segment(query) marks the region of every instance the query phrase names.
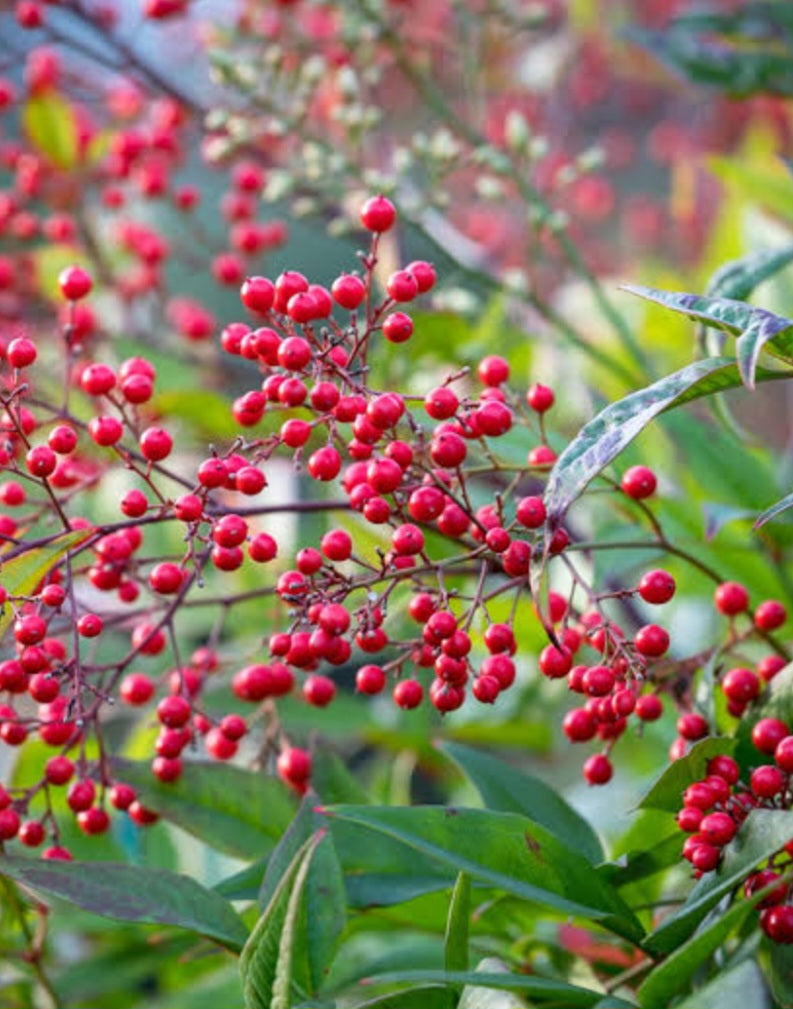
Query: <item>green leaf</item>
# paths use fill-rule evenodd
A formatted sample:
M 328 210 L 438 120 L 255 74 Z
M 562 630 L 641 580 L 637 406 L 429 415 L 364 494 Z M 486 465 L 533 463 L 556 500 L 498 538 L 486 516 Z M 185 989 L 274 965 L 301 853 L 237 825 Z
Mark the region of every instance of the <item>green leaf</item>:
M 31 595 L 39 584 L 60 561 L 64 559 L 68 552 L 83 543 L 93 535 L 93 530 L 77 530 L 57 535 L 44 545 L 27 550 L 5 561 L 0 554 L 0 584 L 5 590 L 8 596 L 22 596 Z M 5 605 L 0 613 L 0 641 L 14 620 L 14 611 L 10 605 Z
M 610 405 L 584 426 L 559 457 L 552 471 L 546 488 L 545 499 L 549 529 L 553 530 L 559 526 L 566 512 L 587 486 L 657 415 L 703 396 L 708 396 L 741 385 L 741 378 L 734 360 L 722 357 L 697 361 L 645 388 L 637 391 Z M 758 370 L 755 379 L 762 381 L 789 377 L 793 373 Z
M 749 297 L 757 286 L 777 273 L 793 260 L 793 243 L 780 248 L 757 251 L 735 260 L 725 263 L 711 278 L 707 286 L 706 294 L 711 297 L 743 300 Z
M 270 900 L 243 949 L 240 964 L 246 1006 L 250 1009 L 291 1009 L 293 992 L 303 998 L 306 992 L 315 993 L 324 978 L 343 923 L 336 914 L 337 905 L 330 891 L 341 887 L 340 873 L 331 866 L 335 857 L 330 836 L 325 829 L 315 832 L 300 848 L 279 880 Z M 316 859 L 317 871 L 312 881 L 311 872 Z M 329 924 L 333 927 L 332 934 L 327 933 Z M 330 911 L 323 904 L 334 905 Z M 325 845 L 324 855 L 319 854 Z
M 678 831 L 645 850 L 629 851 L 625 857 L 624 865 L 609 864 L 611 882 L 618 888 L 656 874 L 680 862 L 682 842 L 680 832 Z
M 651 952 L 668 953 L 674 950 L 692 935 L 709 912 L 762 861 L 783 847 L 793 834 L 793 812 L 777 810 L 752 810 L 735 838 L 725 850 L 722 863 L 718 870 L 703 877 L 694 888 L 685 903 L 647 937 L 642 946 Z
M 693 994 L 676 1005 L 676 1009 L 722 1009 L 726 1006 L 734 1005 L 746 1009 L 768 1009 L 767 993 L 762 982 L 762 976 L 757 964 L 750 960 L 743 960 L 733 967 L 720 972 L 712 982 L 696 990 Z
M 712 172 L 721 180 L 730 186 L 742 197 L 789 221 L 793 219 L 793 182 L 780 161 L 769 162 L 765 156 L 759 163 L 746 162 L 739 158 L 711 156 L 707 161 Z
M 748 899 L 737 900 L 730 907 L 694 936 L 675 948 L 665 960 L 649 974 L 638 990 L 642 1009 L 667 1009 L 671 999 L 687 986 L 693 976 L 726 939 L 732 931 L 736 929 L 773 888 L 773 883 Z M 730 1004 L 735 1004 L 731 993 Z
M 375 975 L 367 979 L 367 983 L 373 985 L 403 983 L 434 983 L 446 985 L 471 985 L 505 991 L 523 992 L 539 1005 L 549 1002 L 556 1006 L 562 1005 L 569 1009 L 576 1007 L 594 1007 L 602 997 L 602 992 L 594 991 L 551 978 L 530 975 L 496 972 L 466 971 L 412 970 Z
M 247 929 L 228 901 L 215 892 L 206 889 L 189 877 L 160 870 L 108 862 L 75 862 L 38 860 L 3 856 L 0 860 L 0 873 L 49 896 L 61 898 L 83 909 L 108 918 L 136 922 L 175 925 L 207 937 L 238 952 L 246 941 Z
M 756 518 L 753 528 L 756 530 L 775 518 L 779 515 L 793 507 L 793 493 L 790 493 L 766 509 Z
M 438 985 L 424 985 L 388 993 L 363 1002 L 354 1004 L 351 1009 L 448 1009 L 448 992 L 446 988 Z
M 450 901 L 445 938 L 445 966 L 447 971 L 465 971 L 468 967 L 468 953 L 470 902 L 470 877 L 467 873 L 460 871 Z
M 643 933 L 641 925 L 613 888 L 576 852 L 564 845 L 545 828 L 518 814 L 446 807 L 427 807 L 401 808 L 338 806 L 325 810 L 331 818 L 351 822 L 392 839 L 441 863 L 469 873 L 474 880 L 481 880 L 524 899 L 544 903 L 564 912 L 583 916 L 598 921 L 616 933 L 632 940 L 638 940 Z
M 793 320 L 730 298 L 720 297 L 716 298 L 683 293 L 666 292 L 655 289 L 629 285 L 626 290 L 678 312 L 700 320 L 707 325 L 714 325 L 737 335 L 736 355 L 742 381 L 749 388 L 754 388 L 759 355 L 762 349 L 788 363 L 793 362 Z
M 683 792 L 691 784 L 705 777 L 707 763 L 713 756 L 732 752 L 735 746 L 735 740 L 722 737 L 712 737 L 701 740 L 694 744 L 687 755 L 675 761 L 665 769 L 639 803 L 639 808 L 649 808 L 665 810 L 675 814 L 681 806 Z
M 260 891 L 263 877 L 268 863 L 268 857 L 258 859 L 232 875 L 225 878 L 213 887 L 215 891 L 230 900 L 240 900 L 251 901 L 256 900 Z
M 501 761 L 475 750 L 456 743 L 440 742 L 439 749 L 456 763 L 476 787 L 487 808 L 500 811 L 521 813 L 548 830 L 572 849 L 579 852 L 593 864 L 603 860 L 603 851 L 597 836 L 591 826 L 556 791 L 539 779 L 520 771 Z
M 188 389 L 174 389 L 160 394 L 153 399 L 152 407 L 164 416 L 175 417 L 187 423 L 199 435 L 207 439 L 231 439 L 239 433 L 239 428 L 232 415 L 230 402 L 224 397 L 205 388 L 201 390 L 201 395 L 197 396 L 193 387 Z
M 73 106 L 52 88 L 30 96 L 25 102 L 22 109 L 22 124 L 28 139 L 34 148 L 54 167 L 67 170 L 76 166 L 79 159 L 79 127 Z
M 745 97 L 759 93 L 787 96 L 793 95 L 793 68 L 789 54 L 780 51 L 776 44 L 767 48 L 751 48 L 715 40 L 709 33 L 701 39 L 685 25 L 677 26 L 673 24 L 672 28 L 664 32 L 632 28 L 624 34 L 670 68 L 695 83 L 714 87 L 733 97 Z
M 768 951 L 767 974 L 774 998 L 781 1009 L 793 1009 L 793 947 L 776 943 L 766 940 L 766 947 Z M 747 1009 L 755 1009 L 747 1002 L 742 1001 L 741 1006 Z M 714 1005 L 713 1009 L 721 1009 Z M 706 1006 L 702 1009 L 710 1009 Z
M 143 804 L 218 850 L 239 857 L 257 857 L 270 852 L 294 815 L 294 802 L 281 781 L 265 774 L 222 763 L 194 761 L 187 762 L 179 779 L 171 783 L 163 783 L 154 778 L 147 763 L 113 758 L 112 765 L 117 779 L 134 786 Z

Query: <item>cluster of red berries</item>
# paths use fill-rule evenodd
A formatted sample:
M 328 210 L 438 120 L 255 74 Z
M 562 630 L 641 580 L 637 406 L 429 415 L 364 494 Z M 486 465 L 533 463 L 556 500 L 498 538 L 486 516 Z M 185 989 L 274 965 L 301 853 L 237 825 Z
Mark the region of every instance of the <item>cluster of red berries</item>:
M 691 784 L 683 794 L 683 805 L 676 818 L 680 829 L 688 834 L 683 846 L 683 857 L 690 862 L 698 876 L 716 869 L 721 861 L 723 849 L 735 838 L 748 815 L 755 809 L 788 810 L 793 804 L 791 777 L 793 773 L 793 737 L 787 724 L 777 718 L 768 717 L 757 720 L 750 733 L 755 750 L 767 762 L 754 766 L 745 774 L 730 755 L 718 755 L 709 760 L 704 778 Z M 793 865 L 793 838 L 746 877 L 744 888 L 746 897 L 779 882 L 759 903 L 761 929 L 775 942 L 793 944 L 793 903 L 790 870 Z
M 126 784 L 108 779 L 107 764 L 68 756 L 95 729 L 115 696 L 134 709 L 155 706 L 158 729 L 151 771 L 163 783 L 179 779 L 187 751 L 229 761 L 250 731 L 250 719 L 207 703 L 227 671 L 235 699 L 266 715 L 276 771 L 298 793 L 307 788 L 312 758 L 283 734 L 273 702 L 298 689 L 306 703 L 319 708 L 330 704 L 339 689 L 335 671 L 354 663 L 356 691 L 365 698 L 389 692 L 398 707 L 411 710 L 427 699 L 441 714 L 459 709 L 469 698 L 490 705 L 518 679 L 514 607 L 529 594 L 529 574 L 539 557 L 561 555 L 571 542 L 567 530 L 558 527 L 547 544 L 543 482 L 556 457 L 546 438 L 545 419 L 555 400 L 553 389 L 539 383 L 518 394 L 509 387 L 509 363 L 497 354 L 484 357 L 472 376 L 465 368 L 421 395 L 406 395 L 369 386 L 368 358 L 379 340 L 399 344 L 412 336 L 413 322 L 403 306 L 434 288 L 432 264 L 417 260 L 390 275 L 381 294 L 374 282 L 380 236 L 397 223 L 391 201 L 375 195 L 361 209 L 361 223 L 371 236 L 359 273 L 343 273 L 327 289 L 290 269 L 275 279 L 251 275 L 241 285 L 240 300 L 256 321 L 228 324 L 218 339 L 223 350 L 256 366 L 258 383 L 231 405 L 241 436 L 203 459 L 173 462 L 176 439 L 156 413 L 156 370 L 144 356 L 112 364 L 74 342 L 68 321 L 62 345 L 70 363 L 68 398 L 80 397 L 80 410 L 48 409 L 30 399 L 38 370 L 52 349 L 23 336 L 5 345 L 1 461 L 10 478 L 0 486 L 0 533 L 11 545 L 8 562 L 49 542 L 53 519 L 78 539 L 29 590 L 2 589 L 2 603 L 13 611 L 14 655 L 0 663 L 0 740 L 18 747 L 33 733 L 61 753 L 48 761 L 40 781 L 12 795 L 7 804 L 2 836 L 40 845 L 48 832 L 60 852 L 52 789 L 69 783 L 66 802 L 87 834 L 107 829 L 107 803 L 144 825 L 154 818 Z M 556 638 L 537 657 L 540 672 L 586 698 L 564 719 L 564 732 L 574 743 L 597 739 L 604 747 L 583 765 L 587 782 L 602 785 L 612 776 L 611 749 L 634 715 L 640 724 L 661 717 L 664 678 L 654 675 L 669 647 L 669 633 L 653 622 L 627 634 L 604 612 L 601 596 L 586 588 L 587 609 L 577 607 L 577 581 L 568 597 L 550 591 L 547 616 Z M 267 654 L 230 668 L 216 639 L 195 650 L 188 662 L 179 661 L 176 628 L 185 601 L 201 605 L 200 586 L 250 563 L 276 565 L 276 575 L 254 595 L 276 597 L 281 625 L 266 641 Z M 348 516 L 285 561 L 257 496 L 267 487 L 266 464 L 278 452 L 318 483 L 337 483 L 346 497 L 333 505 Z M 80 490 L 99 480 L 116 464 L 138 483 L 119 496 L 117 521 L 97 525 L 72 511 Z M 533 443 L 517 478 L 502 487 L 494 442 L 519 427 Z M 675 579 L 659 568 L 616 595 L 656 606 L 673 598 Z M 735 714 L 758 694 L 759 678 L 749 670 L 732 670 L 721 682 Z M 92 292 L 92 276 L 76 265 L 61 273 L 60 290 L 71 312 Z M 619 489 L 641 503 L 657 490 L 654 472 L 640 465 L 625 472 Z M 180 530 L 180 548 L 172 555 L 146 556 L 147 531 L 170 523 Z M 731 634 L 749 599 L 742 587 L 727 582 L 717 590 L 716 606 L 730 617 Z M 750 632 L 768 634 L 787 618 L 780 604 L 766 601 L 755 611 Z M 121 632 L 129 637 L 112 661 L 102 661 L 94 643 Z M 697 714 L 685 711 L 677 726 L 688 742 L 708 731 Z M 474 592 L 448 588 L 448 576 L 462 568 L 477 575 Z M 488 604 L 503 597 L 513 602 L 513 616 L 503 623 L 490 618 Z M 152 676 L 144 663 L 165 653 L 172 644 L 173 666 Z M 378 545 L 364 549 L 356 542 L 355 528 L 367 526 Z M 46 809 L 37 819 L 22 819 L 41 797 Z M 595 661 L 575 664 L 580 649 L 590 648 Z M 90 587 L 92 604 L 83 603 L 82 585 Z M 766 679 L 780 667 L 767 660 Z M 257 181 L 241 174 L 243 188 Z

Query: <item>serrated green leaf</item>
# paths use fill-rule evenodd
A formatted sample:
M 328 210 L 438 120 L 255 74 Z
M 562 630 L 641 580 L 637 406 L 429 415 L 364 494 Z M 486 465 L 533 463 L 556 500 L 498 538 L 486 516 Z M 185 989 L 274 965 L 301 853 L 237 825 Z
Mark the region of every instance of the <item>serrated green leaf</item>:
M 793 812 L 777 810 L 755 810 L 751 811 L 735 838 L 725 849 L 723 860 L 718 870 L 703 877 L 694 888 L 685 903 L 648 936 L 642 945 L 653 953 L 671 953 L 692 935 L 709 912 L 761 862 L 783 847 L 793 834 Z
M 741 385 L 741 378 L 735 361 L 729 358 L 711 358 L 695 362 L 646 388 L 637 391 L 610 405 L 584 426 L 559 457 L 550 475 L 545 494 L 545 504 L 548 515 L 548 529 L 553 530 L 558 527 L 570 506 L 580 495 L 591 481 L 610 464 L 629 443 L 660 414 L 703 396 L 709 396 Z M 791 372 L 772 372 L 758 369 L 755 378 L 760 381 L 791 377 Z
M 643 930 L 638 920 L 603 877 L 574 852 L 543 827 L 518 814 L 445 807 L 423 807 L 403 808 L 335 806 L 325 810 L 331 819 L 350 822 L 394 840 L 440 863 L 469 873 L 474 880 L 480 880 L 530 901 L 538 901 L 562 911 L 596 920 L 616 933 L 632 940 L 640 939 Z
M 54 537 L 44 545 L 27 550 L 4 561 L 0 554 L 0 583 L 8 596 L 23 596 L 30 595 L 55 566 L 66 557 L 68 552 L 82 544 L 93 535 L 93 530 L 75 530 Z M 5 605 L 0 613 L 0 641 L 14 620 L 14 611 L 10 605 Z
M 228 901 L 215 892 L 206 889 L 189 877 L 160 870 L 116 863 L 100 862 L 87 863 L 31 859 L 3 856 L 0 860 L 0 873 L 46 895 L 63 899 L 85 910 L 108 918 L 126 921 L 175 925 L 210 938 L 231 949 L 239 952 L 248 937 L 245 926 Z
M 685 756 L 673 762 L 660 776 L 640 801 L 639 808 L 659 809 L 674 813 L 678 811 L 681 805 L 683 792 L 691 784 L 705 777 L 707 763 L 714 756 L 721 754 L 731 754 L 735 747 L 735 740 L 724 737 L 711 737 L 696 742 Z
M 54 89 L 48 89 L 32 95 L 25 101 L 22 110 L 22 122 L 25 133 L 32 146 L 54 167 L 67 170 L 75 167 L 79 159 L 79 127 L 74 109 L 70 103 Z
M 500 760 L 459 744 L 446 741 L 439 744 L 439 749 L 456 763 L 475 786 L 487 808 L 500 811 L 521 813 L 547 829 L 572 849 L 578 851 L 594 865 L 603 859 L 603 852 L 599 839 L 592 828 L 561 796 L 557 791 L 538 778 L 517 770 Z
M 294 815 L 294 801 L 281 781 L 265 774 L 222 763 L 191 761 L 185 763 L 182 774 L 176 782 L 162 783 L 154 777 L 148 764 L 113 757 L 112 764 L 115 776 L 134 787 L 144 805 L 218 850 L 241 857 L 257 857 L 272 850 Z

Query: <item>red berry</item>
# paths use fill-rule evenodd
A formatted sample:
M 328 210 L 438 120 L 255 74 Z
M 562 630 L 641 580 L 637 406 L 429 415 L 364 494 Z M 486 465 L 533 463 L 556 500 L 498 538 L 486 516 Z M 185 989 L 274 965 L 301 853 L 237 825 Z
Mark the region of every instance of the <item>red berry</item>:
M 58 278 L 58 283 L 63 297 L 70 301 L 76 301 L 85 297 L 91 290 L 93 285 L 90 274 L 79 266 L 73 265 L 62 270 Z
M 645 466 L 636 466 L 630 468 L 623 476 L 621 482 L 622 489 L 625 494 L 635 500 L 640 500 L 650 496 L 656 491 L 657 479 L 652 470 Z
M 356 675 L 356 688 L 360 693 L 368 695 L 375 695 L 380 693 L 384 689 L 386 682 L 386 675 L 380 666 L 369 664 L 360 667 Z
M 680 716 L 677 722 L 677 730 L 680 736 L 689 741 L 693 741 L 701 739 L 708 735 L 709 727 L 707 720 L 700 714 L 694 712 L 690 712 Z
M 277 759 L 276 768 L 280 777 L 297 791 L 301 793 L 305 792 L 312 768 L 312 762 L 310 754 L 302 749 L 292 747 L 282 751 Z
M 395 703 L 400 707 L 404 709 L 412 709 L 418 707 L 422 700 L 424 691 L 421 685 L 418 681 L 411 679 L 401 680 L 395 685 L 392 696 Z
M 740 777 L 740 770 L 736 761 L 731 757 L 725 754 L 714 756 L 709 760 L 707 766 L 707 772 L 709 776 L 715 776 L 720 777 L 729 784 L 733 785 L 737 783 Z
M 699 827 L 699 831 L 705 841 L 719 847 L 726 845 L 734 837 L 738 826 L 729 814 L 722 812 L 712 812 L 702 818 Z
M 747 590 L 742 584 L 735 582 L 725 582 L 718 586 L 714 594 L 714 599 L 716 607 L 722 615 L 732 616 L 745 611 L 749 604 L 749 596 Z
M 65 784 L 72 778 L 75 769 L 74 764 L 69 758 L 63 755 L 50 757 L 45 764 L 45 778 L 51 784 L 56 786 Z
M 370 198 L 364 203 L 360 211 L 360 221 L 366 229 L 375 233 L 383 233 L 391 228 L 396 218 L 396 211 L 392 202 L 383 195 L 378 195 Z
M 339 562 L 349 559 L 352 554 L 353 544 L 352 537 L 344 530 L 338 529 L 328 531 L 323 537 L 320 542 L 320 548 L 325 557 L 329 560 Z
M 793 735 L 787 735 L 777 743 L 774 753 L 775 762 L 781 770 L 788 774 L 793 773 Z
M 787 904 L 780 904 L 761 911 L 760 924 L 762 929 L 772 941 L 781 944 L 793 944 L 793 905 Z
M 505 358 L 495 355 L 490 355 L 481 360 L 477 368 L 477 374 L 480 381 L 487 386 L 495 387 L 500 385 L 508 380 L 510 372 L 509 365 Z
M 125 812 L 136 799 L 136 794 L 134 790 L 131 786 L 121 783 L 115 783 L 109 791 L 109 799 L 114 808 Z
M 606 784 L 611 778 L 613 774 L 613 767 L 608 757 L 604 754 L 594 754 L 586 760 L 583 766 L 583 774 L 585 779 L 589 785 L 599 785 Z
M 129 673 L 122 681 L 119 688 L 120 697 L 129 705 L 142 705 L 147 703 L 154 694 L 155 686 L 152 680 L 143 673 Z
M 78 825 L 83 832 L 89 835 L 97 835 L 106 832 L 110 824 L 110 819 L 108 814 L 102 807 L 92 806 L 77 813 L 77 819 Z
M 19 337 L 12 340 L 9 344 L 6 351 L 6 358 L 9 364 L 14 368 L 19 369 L 27 367 L 36 361 L 37 353 L 37 349 L 34 342 L 24 337 Z
M 761 718 L 752 728 L 751 735 L 752 743 L 761 753 L 774 754 L 779 743 L 790 734 L 787 725 L 779 719 L 773 718 Z
M 760 682 L 755 673 L 745 668 L 735 668 L 728 671 L 722 679 L 722 689 L 728 700 L 744 705 L 756 698 L 760 689 Z
M 0 810 L 0 842 L 10 840 L 16 837 L 21 825 L 21 821 L 18 813 L 10 807 Z
M 565 734 L 571 742 L 583 742 L 591 740 L 595 736 L 597 729 L 597 722 L 592 712 L 585 708 L 574 708 L 564 716 L 562 727 Z
M 37 847 L 44 842 L 45 835 L 45 831 L 42 823 L 37 820 L 29 820 L 21 823 L 18 834 L 19 841 L 26 846 L 31 847 Z
M 240 292 L 240 298 L 243 305 L 253 313 L 264 315 L 273 307 L 275 296 L 275 286 L 272 281 L 267 278 L 259 276 L 254 276 L 246 279 L 242 285 Z
M 663 704 L 660 698 L 655 694 L 645 694 L 636 699 L 635 713 L 641 721 L 656 721 L 663 713 Z
M 318 675 L 313 675 L 308 677 L 303 686 L 303 694 L 306 700 L 310 704 L 317 707 L 325 707 L 333 700 L 336 690 L 334 682 L 327 677 Z
M 646 573 L 639 582 L 638 587 L 639 594 L 644 601 L 650 604 L 662 604 L 668 602 L 674 595 L 676 586 L 674 579 L 669 573 L 662 569 L 658 569 Z
M 634 646 L 639 654 L 649 657 L 661 657 L 668 649 L 670 642 L 668 633 L 658 625 L 650 624 L 639 629 L 634 638 Z
M 753 618 L 755 626 L 762 631 L 771 631 L 780 627 L 786 622 L 787 616 L 785 607 L 779 602 L 775 600 L 765 600 L 755 609 Z
M 92 806 L 95 798 L 95 787 L 92 781 L 88 779 L 84 779 L 73 782 L 69 789 L 67 795 L 67 802 L 72 811 L 77 812 L 86 810 Z
M 147 461 L 160 461 L 169 455 L 173 446 L 173 440 L 170 434 L 165 429 L 158 427 L 149 427 L 141 435 L 139 441 L 140 452 Z
M 183 583 L 184 577 L 184 571 L 178 564 L 171 562 L 162 562 L 154 566 L 149 575 L 149 584 L 154 591 L 166 595 L 173 594 L 179 591 Z
M 162 699 L 157 707 L 157 717 L 162 724 L 170 728 L 179 728 L 185 725 L 191 716 L 191 707 L 189 702 L 186 698 L 176 695 L 171 695 Z
M 384 337 L 390 342 L 397 344 L 405 342 L 411 337 L 414 327 L 411 317 L 405 313 L 400 311 L 395 311 L 386 316 L 383 322 L 382 328 Z
M 552 389 L 544 385 L 536 384 L 531 386 L 526 395 L 526 399 L 529 407 L 538 413 L 544 413 L 553 406 L 555 399 L 554 393 Z
M 773 765 L 761 765 L 753 770 L 750 776 L 750 787 L 752 792 L 760 798 L 772 798 L 781 792 L 786 783 L 786 777 L 779 768 Z

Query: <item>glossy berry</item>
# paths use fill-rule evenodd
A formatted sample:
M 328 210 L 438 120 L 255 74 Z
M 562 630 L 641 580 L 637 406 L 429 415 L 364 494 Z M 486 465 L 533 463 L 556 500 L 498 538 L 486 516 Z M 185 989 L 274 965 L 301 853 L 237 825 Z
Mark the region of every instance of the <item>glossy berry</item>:
M 662 656 L 669 648 L 670 641 L 668 633 L 658 625 L 650 624 L 639 629 L 634 638 L 634 647 L 640 655 L 653 658 Z
M 91 290 L 93 285 L 90 274 L 81 267 L 74 265 L 63 269 L 58 277 L 59 288 L 64 298 L 70 301 L 77 301 L 85 297 Z
M 404 709 L 412 709 L 418 707 L 422 700 L 424 692 L 420 683 L 413 679 L 400 680 L 394 687 L 392 696 L 395 703 L 400 707 Z
M 657 605 L 668 602 L 674 595 L 676 586 L 674 579 L 669 573 L 662 569 L 657 569 L 646 573 L 641 579 L 638 585 L 637 590 L 641 598 L 647 603 Z
M 745 704 L 753 700 L 759 694 L 760 682 L 755 673 L 748 669 L 739 667 L 729 670 L 722 679 L 722 690 L 728 699 L 737 703 Z
M 628 469 L 621 479 L 621 488 L 625 494 L 635 500 L 642 500 L 652 495 L 656 491 L 657 480 L 653 471 L 645 466 L 635 466 Z
M 762 765 L 753 770 L 750 776 L 750 787 L 752 792 L 760 798 L 772 798 L 781 792 L 786 782 L 786 777 L 778 767 L 771 765 Z
M 600 785 L 605 784 L 610 781 L 613 774 L 613 767 L 608 757 L 604 754 L 594 754 L 587 759 L 583 766 L 583 775 L 588 784 L 593 785 Z
M 276 766 L 277 772 L 284 781 L 300 793 L 305 792 L 311 775 L 312 761 L 309 753 L 302 749 L 292 747 L 282 751 L 277 759 Z
M 762 911 L 760 917 L 760 925 L 765 934 L 774 942 L 787 945 L 793 943 L 793 905 L 787 904 L 780 904 Z
M 779 628 L 786 622 L 787 614 L 785 607 L 779 602 L 775 600 L 766 600 L 760 604 L 754 611 L 753 620 L 756 627 L 763 631 L 771 631 Z
M 789 731 L 787 725 L 777 718 L 770 717 L 761 719 L 752 727 L 751 736 L 752 743 L 761 753 L 774 754 L 779 743 L 789 735 Z
M 532 385 L 525 396 L 528 404 L 531 409 L 540 414 L 544 413 L 552 407 L 555 400 L 555 396 L 553 390 L 546 386 L 539 384 Z
M 747 590 L 742 584 L 735 582 L 725 582 L 718 586 L 714 594 L 714 602 L 719 612 L 727 616 L 733 616 L 747 610 L 749 603 L 749 596 Z
M 381 233 L 390 229 L 394 224 L 396 217 L 396 211 L 392 202 L 383 195 L 377 195 L 368 199 L 360 209 L 360 221 L 367 230 L 376 233 Z
M 677 730 L 680 736 L 689 741 L 693 741 L 701 739 L 708 735 L 709 727 L 707 720 L 701 715 L 695 712 L 690 712 L 680 716 L 677 722 Z
M 360 693 L 368 695 L 375 695 L 380 693 L 384 689 L 386 682 L 386 674 L 380 666 L 368 664 L 359 668 L 355 678 L 356 688 Z
M 504 358 L 497 355 L 490 355 L 481 360 L 477 368 L 477 375 L 482 384 L 493 387 L 497 387 L 508 380 L 510 372 L 509 364 Z

